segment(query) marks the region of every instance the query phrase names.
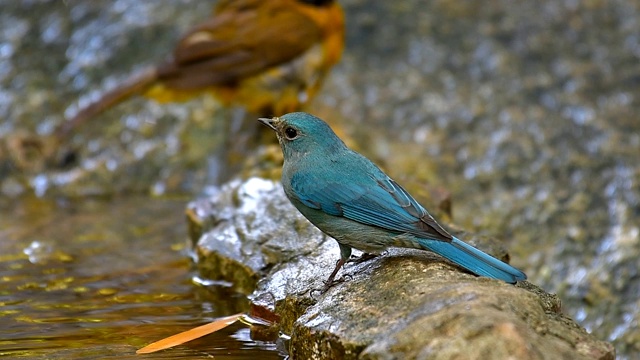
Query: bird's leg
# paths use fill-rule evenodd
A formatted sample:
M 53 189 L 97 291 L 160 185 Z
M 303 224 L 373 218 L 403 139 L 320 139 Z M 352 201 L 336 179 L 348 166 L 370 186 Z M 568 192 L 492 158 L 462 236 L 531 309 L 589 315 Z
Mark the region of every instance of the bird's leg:
M 322 290 L 322 293 L 326 292 L 330 288 L 335 285 L 345 280 L 342 279 L 338 280 L 334 280 L 338 272 L 348 260 L 351 255 L 351 247 L 338 243 L 340 248 L 341 255 L 340 259 L 336 263 L 335 268 L 325 283 L 325 285 Z
M 337 284 L 342 282 L 343 280 L 342 279 L 336 280 L 334 280 L 338 272 L 346 262 L 346 260 L 345 259 L 341 257 L 336 263 L 336 265 L 333 271 L 329 277 L 326 281 L 324 286 L 322 290 L 322 293 L 326 292 L 328 289 Z

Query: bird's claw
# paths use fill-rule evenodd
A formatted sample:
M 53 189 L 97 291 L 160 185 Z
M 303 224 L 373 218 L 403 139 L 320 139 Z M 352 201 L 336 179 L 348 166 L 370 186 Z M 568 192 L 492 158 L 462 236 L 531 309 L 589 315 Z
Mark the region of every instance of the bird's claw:
M 335 280 L 329 281 L 324 282 L 324 286 L 320 289 L 314 289 L 310 290 L 310 297 L 315 298 L 314 296 L 314 292 L 318 292 L 319 294 L 317 295 L 322 295 L 332 287 L 341 283 L 352 280 L 353 276 L 348 274 L 344 274 L 341 278 Z
M 323 289 L 312 289 L 309 291 L 309 295 L 312 299 L 316 299 L 316 297 L 314 295 L 315 292 L 318 292 L 318 296 L 322 295 L 324 293 Z

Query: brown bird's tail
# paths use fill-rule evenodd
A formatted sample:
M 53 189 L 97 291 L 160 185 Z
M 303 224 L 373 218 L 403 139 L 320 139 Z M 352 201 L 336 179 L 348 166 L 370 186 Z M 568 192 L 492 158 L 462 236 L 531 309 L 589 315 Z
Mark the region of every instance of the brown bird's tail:
M 100 114 L 106 110 L 135 95 L 141 95 L 155 83 L 158 77 L 156 67 L 150 67 L 138 73 L 133 75 L 123 83 L 102 95 L 99 99 L 82 108 L 72 117 L 60 125 L 56 131 L 56 136 L 60 141 L 69 136 L 72 131 L 94 117 Z

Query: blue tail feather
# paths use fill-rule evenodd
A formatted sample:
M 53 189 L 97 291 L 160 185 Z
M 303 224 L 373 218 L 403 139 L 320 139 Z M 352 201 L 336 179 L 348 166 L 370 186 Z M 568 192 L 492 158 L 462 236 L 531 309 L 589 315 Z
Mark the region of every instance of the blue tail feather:
M 510 265 L 503 262 L 454 237 L 451 242 L 437 241 L 439 240 L 420 239 L 419 243 L 425 248 L 449 260 L 475 274 L 478 275 L 502 280 L 509 283 L 513 283 L 527 279 L 526 274 Z

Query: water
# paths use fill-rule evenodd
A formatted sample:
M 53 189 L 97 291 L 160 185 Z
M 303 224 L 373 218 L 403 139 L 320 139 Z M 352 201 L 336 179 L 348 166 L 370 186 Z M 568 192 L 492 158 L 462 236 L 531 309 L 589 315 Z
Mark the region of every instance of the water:
M 3 206 L 0 221 L 1 250 L 0 263 L 0 356 L 15 358 L 41 358 L 58 359 L 81 358 L 137 358 L 135 350 L 162 338 L 208 322 L 217 317 L 247 311 L 247 298 L 223 286 L 199 286 L 191 280 L 196 275 L 188 255 L 183 217 L 184 199 L 151 199 L 142 198 L 118 198 L 111 200 L 89 199 L 79 202 L 60 202 L 33 198 Z M 229 359 L 266 358 L 281 358 L 273 343 L 264 343 L 250 340 L 248 327 L 235 323 L 229 328 L 179 347 L 156 354 L 152 358 L 201 358 L 206 355 Z

